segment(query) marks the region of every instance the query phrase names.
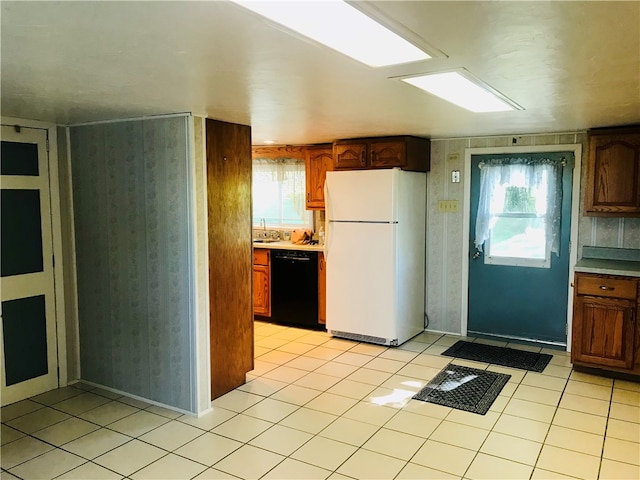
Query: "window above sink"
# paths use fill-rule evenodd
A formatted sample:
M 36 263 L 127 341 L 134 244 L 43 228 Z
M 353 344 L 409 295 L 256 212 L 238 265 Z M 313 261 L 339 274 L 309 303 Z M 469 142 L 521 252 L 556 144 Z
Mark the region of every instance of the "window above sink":
M 306 210 L 306 198 L 305 169 L 304 160 L 291 158 L 281 158 L 277 159 L 253 159 L 253 229 L 274 229 L 313 228 L 313 212 Z

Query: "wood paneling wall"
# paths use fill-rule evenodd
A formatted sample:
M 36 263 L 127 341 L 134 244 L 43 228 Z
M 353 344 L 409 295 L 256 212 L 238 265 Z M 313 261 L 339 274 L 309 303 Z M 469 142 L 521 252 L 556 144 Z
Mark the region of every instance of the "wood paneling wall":
M 210 343 L 211 355 L 211 397 L 216 398 L 244 383 L 246 373 L 253 369 L 252 252 L 251 209 L 252 168 L 251 149 L 251 127 L 206 119 L 207 184 L 208 212 L 209 260 Z
M 586 132 L 569 133 L 445 139 L 431 140 L 431 169 L 427 178 L 427 299 L 427 311 L 430 321 L 429 330 L 460 333 L 462 317 L 461 307 L 463 290 L 462 245 L 467 240 L 463 238 L 463 212 L 444 214 L 438 212 L 438 200 L 445 199 L 458 200 L 463 206 L 464 198 L 464 183 L 450 183 L 451 170 L 460 170 L 463 179 L 465 174 L 465 148 L 550 145 L 565 144 L 582 144 L 583 159 L 588 154 Z M 582 214 L 586 169 L 582 168 L 580 217 L 572 221 L 578 221 L 578 259 L 582 254 L 582 245 L 624 248 L 640 248 L 640 218 L 628 218 L 587 217 Z

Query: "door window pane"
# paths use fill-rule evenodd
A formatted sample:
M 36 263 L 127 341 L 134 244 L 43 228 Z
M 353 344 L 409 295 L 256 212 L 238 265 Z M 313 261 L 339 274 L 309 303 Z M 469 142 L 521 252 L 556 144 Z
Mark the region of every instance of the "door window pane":
M 543 218 L 535 217 L 509 216 L 498 216 L 490 232 L 488 255 L 494 257 L 508 257 L 538 259 L 546 259 L 545 223 Z
M 0 260 L 1 264 L 0 268 L 2 277 L 43 271 L 43 254 L 41 222 L 40 195 L 39 190 L 2 189 L 0 198 L 1 204 L 0 210 L 1 214 L 0 226 L 1 230 Z
M 45 307 L 45 295 L 30 297 L 2 302 L 2 319 L 4 342 L 4 360 L 7 386 L 22 382 L 48 373 Z
M 517 166 L 510 175 L 508 180 L 494 185 L 491 201 L 491 215 L 489 235 L 486 247 L 485 263 L 493 264 L 549 268 L 549 256 L 547 241 L 546 221 L 547 207 L 547 189 L 546 172 L 541 172 L 540 181 L 533 186 L 527 186 L 524 172 Z
M 2 141 L 1 147 L 0 174 L 5 175 L 39 176 L 37 144 Z

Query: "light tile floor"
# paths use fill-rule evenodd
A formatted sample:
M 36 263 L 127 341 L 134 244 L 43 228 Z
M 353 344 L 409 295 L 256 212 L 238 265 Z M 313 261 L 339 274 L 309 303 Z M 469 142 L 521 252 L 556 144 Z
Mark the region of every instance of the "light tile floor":
M 304 479 L 345 478 L 418 479 L 640 479 L 640 384 L 574 372 L 566 352 L 543 350 L 554 357 L 542 374 L 459 360 L 454 362 L 513 375 L 486 415 L 478 415 L 410 399 L 451 360 L 439 354 L 459 338 L 424 333 L 396 349 L 332 338 L 325 333 L 255 322 L 256 363 L 245 385 L 212 402 L 213 411 L 198 419 L 82 384 L 59 389 L 1 408 L 1 478 L 218 479 L 227 478 Z

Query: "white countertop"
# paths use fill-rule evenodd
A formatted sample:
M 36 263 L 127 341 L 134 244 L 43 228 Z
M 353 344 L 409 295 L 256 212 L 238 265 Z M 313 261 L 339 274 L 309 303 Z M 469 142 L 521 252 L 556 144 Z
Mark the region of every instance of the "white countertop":
M 320 245 L 300 244 L 294 244 L 290 241 L 278 241 L 276 242 L 253 242 L 253 248 L 268 249 L 300 250 L 305 251 L 315 251 L 322 252 L 324 247 Z

